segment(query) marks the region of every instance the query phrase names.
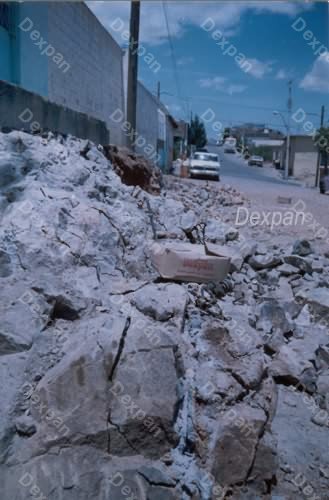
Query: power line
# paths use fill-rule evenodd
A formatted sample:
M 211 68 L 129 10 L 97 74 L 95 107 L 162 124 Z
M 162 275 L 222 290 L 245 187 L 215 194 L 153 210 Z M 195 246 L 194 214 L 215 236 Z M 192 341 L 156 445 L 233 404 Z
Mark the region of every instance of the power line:
M 220 120 L 221 123 L 230 123 L 246 125 L 249 124 L 245 121 L 232 119 L 232 117 L 228 119 L 222 118 Z M 264 122 L 264 128 L 266 128 L 269 126 L 281 129 L 281 128 L 285 128 L 283 126 L 277 123 L 273 123 L 269 122 L 265 121 L 267 122 Z M 297 125 L 296 127 L 293 127 L 291 128 L 298 129 Z
M 169 25 L 167 7 L 165 0 L 163 0 L 162 3 L 163 10 L 166 24 L 166 28 L 167 30 L 170 49 L 172 62 L 173 65 L 174 75 L 176 86 L 178 97 L 181 102 L 183 102 L 184 109 L 189 121 L 187 106 L 186 108 L 186 100 L 183 99 L 178 75 L 177 63 L 174 51 L 173 41 L 172 38 Z
M 202 96 L 192 96 L 188 98 L 191 99 L 195 99 L 207 101 L 212 101 L 222 103 L 224 103 L 230 106 L 237 106 L 250 109 L 256 109 L 266 111 L 273 111 L 274 107 L 258 106 L 243 104 L 235 102 L 228 102 L 227 100 L 214 97 L 204 96 L 200 95 Z M 320 116 L 320 114 L 318 113 L 304 111 L 306 115 Z M 275 108 L 275 110 L 279 111 L 282 113 L 288 113 L 287 109 L 280 110 L 280 109 Z

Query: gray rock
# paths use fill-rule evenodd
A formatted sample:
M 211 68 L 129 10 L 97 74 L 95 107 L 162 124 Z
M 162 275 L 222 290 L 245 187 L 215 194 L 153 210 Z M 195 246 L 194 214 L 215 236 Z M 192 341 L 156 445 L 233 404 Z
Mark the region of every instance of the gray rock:
M 255 270 L 270 269 L 279 266 L 282 262 L 280 257 L 275 256 L 271 255 L 255 255 L 251 257 L 250 257 L 248 261 L 249 265 Z
M 151 284 L 144 287 L 132 294 L 132 304 L 140 311 L 158 321 L 166 321 L 177 316 L 182 317 L 185 310 L 187 298 L 184 288 L 179 285 L 174 284 L 160 285 L 155 285 Z
M 4 278 L 7 277 L 12 274 L 12 270 L 11 261 L 10 255 L 6 252 L 0 249 L 0 278 Z
M 233 402 L 243 395 L 245 393 L 245 389 L 236 381 L 232 375 L 224 371 L 221 371 L 217 368 L 213 367 L 211 363 L 203 363 L 196 375 L 196 396 L 197 400 L 207 403 L 212 403 L 224 400 L 228 402 Z
M 215 479 L 219 484 L 230 485 L 245 481 L 249 478 L 250 469 L 253 463 L 258 443 L 266 422 L 266 415 L 262 410 L 253 408 L 245 404 L 241 404 L 233 407 L 220 416 L 219 422 L 211 457 L 212 463 L 212 473 Z
M 261 484 L 265 481 L 271 481 L 276 474 L 278 469 L 277 448 L 277 441 L 270 432 L 265 432 L 263 436 L 260 439 L 257 448 L 255 459 L 251 473 L 250 477 L 254 482 L 258 483 L 259 487 L 258 492 L 261 488 Z
M 0 331 L 0 355 L 9 354 L 22 351 L 27 350 L 31 347 L 32 343 L 32 339 L 24 337 L 24 336 L 9 332 L 4 332 Z
M 206 240 L 213 243 L 224 243 L 228 241 L 232 241 L 237 239 L 239 235 L 239 231 L 232 226 L 219 220 L 213 219 L 208 219 L 206 228 L 205 232 Z
M 283 345 L 271 364 L 269 368 L 269 373 L 276 379 L 281 382 L 285 382 L 287 384 L 296 385 L 300 384 L 301 387 L 309 392 L 315 392 L 316 388 L 316 374 L 312 361 L 315 361 L 315 352 L 309 352 L 303 341 L 298 339 L 294 339 L 287 345 Z
M 312 247 L 309 241 L 304 239 L 305 240 L 299 240 L 295 241 L 295 242 L 292 249 L 292 253 L 303 257 L 308 255 L 312 253 L 313 251 Z
M 300 299 L 305 303 L 309 304 L 313 312 L 319 316 L 323 319 L 329 321 L 329 288 L 323 287 L 325 288 L 304 288 L 300 290 L 296 293 L 296 297 Z
M 178 443 L 178 436 L 174 429 L 176 414 L 179 403 L 178 378 L 175 355 L 172 348 L 165 349 L 155 349 L 151 351 L 131 353 L 123 357 L 118 367 L 114 381 L 110 389 L 109 420 L 110 424 L 109 433 L 109 450 L 112 455 L 126 456 L 139 454 L 152 458 L 159 458 L 167 452 Z
M 277 441 L 277 448 L 279 467 L 289 464 L 294 470 L 294 474 L 289 476 L 289 484 L 295 478 L 294 484 L 298 483 L 294 496 L 287 497 L 292 500 L 299 497 L 301 493 L 299 486 L 303 481 L 297 481 L 296 478 L 297 473 L 302 473 L 307 478 L 307 482 L 315 486 L 317 495 L 321 498 L 325 498 L 328 490 L 328 480 L 321 481 L 319 477 L 318 466 L 320 464 L 324 467 L 329 465 L 327 450 L 328 444 L 327 438 L 328 428 L 314 424 L 311 420 L 311 417 L 319 412 L 319 408 L 312 397 L 302 392 L 295 391 L 290 388 L 279 386 L 278 407 L 272 423 L 272 432 Z M 277 492 L 284 490 L 285 479 L 278 475 L 278 483 L 280 487 L 275 489 Z M 312 464 L 317 464 L 314 472 L 308 467 Z
M 286 316 L 284 308 L 280 304 L 277 300 L 271 300 L 262 303 L 259 309 L 259 318 L 257 322 L 257 328 L 262 330 L 266 333 L 271 333 L 275 331 L 279 331 L 281 333 L 285 333 L 290 331 L 292 326 Z
M 180 223 L 180 227 L 185 231 L 191 231 L 198 223 L 198 219 L 195 213 L 191 210 L 190 210 L 186 213 L 185 213 L 181 216 Z
M 118 318 L 114 321 L 108 318 L 101 332 L 93 332 L 90 323 L 89 328 L 89 337 L 85 338 L 81 337 L 79 342 L 75 345 L 73 341 L 65 345 L 67 352 L 60 362 L 48 371 L 30 394 L 29 401 L 31 415 L 38 424 L 37 431 L 29 440 L 29 446 L 20 450 L 22 457 L 29 457 L 35 450 L 46 449 L 57 443 L 66 443 L 77 444 L 86 440 L 95 446 L 107 450 L 108 423 L 107 418 L 109 407 L 109 380 L 113 374 L 121 348 L 122 338 L 126 322 L 125 318 Z
M 284 256 L 284 262 L 293 266 L 299 269 L 300 272 L 312 274 L 312 266 L 309 261 L 308 261 L 304 258 L 297 255 L 287 255 L 289 256 Z
M 2 498 L 11 499 L 14 492 L 16 500 L 25 500 L 29 498 L 42 498 L 42 494 L 47 499 L 61 498 L 65 500 L 92 500 L 90 498 L 118 500 L 125 498 L 139 499 L 144 498 L 168 498 L 175 500 L 182 498 L 182 493 L 176 493 L 172 484 L 170 484 L 161 464 L 151 465 L 141 457 L 129 457 L 129 459 L 123 459 L 111 456 L 107 453 L 87 444 L 82 444 L 81 446 L 71 447 L 54 447 L 53 452 L 46 455 L 38 456 L 23 464 L 14 464 L 10 467 L 1 466 L 0 473 Z M 161 477 L 165 478 L 165 484 L 153 484 L 152 477 L 157 481 Z M 160 497 L 155 497 L 158 492 Z M 48 475 L 51 469 L 52 474 Z
M 277 268 L 277 271 L 283 276 L 289 276 L 294 275 L 299 272 L 298 268 L 289 264 L 283 264 Z
M 17 399 L 25 381 L 25 372 L 28 358 L 28 354 L 26 352 L 22 353 L 14 354 L 0 356 L 0 378 L 2 382 L 0 385 L 0 398 L 2 403 L 0 407 L 0 461 L 3 462 L 4 458 L 7 454 L 15 434 L 15 428 L 13 424 L 13 416 Z
M 30 436 L 36 433 L 36 424 L 33 418 L 29 416 L 25 415 L 23 415 L 15 420 L 15 426 L 18 433 L 22 435 Z

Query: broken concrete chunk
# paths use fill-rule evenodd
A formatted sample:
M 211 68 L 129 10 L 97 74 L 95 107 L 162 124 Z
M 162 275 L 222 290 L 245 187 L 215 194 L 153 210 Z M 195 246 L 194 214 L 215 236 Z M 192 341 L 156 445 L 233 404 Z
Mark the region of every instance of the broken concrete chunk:
M 119 356 L 126 319 L 113 321 L 108 320 L 104 331 L 89 335 L 76 349 L 70 349 L 60 362 L 50 369 L 30 394 L 29 398 L 31 415 L 39 423 L 37 433 L 30 439 L 39 443 L 56 442 L 62 441 L 76 443 L 88 435 L 88 440 L 103 449 L 107 449 L 107 417 L 109 405 L 109 380 L 112 376 Z M 89 418 L 92 413 L 93 418 Z
M 297 240 L 294 244 L 292 249 L 292 253 L 303 257 L 308 255 L 312 253 L 313 251 L 312 247 L 309 241 L 304 239 L 305 240 Z
M 312 265 L 304 258 L 297 255 L 291 255 L 289 256 L 284 256 L 284 262 L 293 266 L 298 269 L 302 272 L 311 274 L 312 272 Z
M 109 413 L 109 450 L 112 455 L 126 456 L 137 454 L 152 458 L 159 458 L 167 452 L 178 443 L 178 436 L 174 428 L 180 398 L 178 392 L 178 377 L 175 354 L 172 348 L 157 349 L 147 352 L 132 353 L 122 358 L 115 377 L 109 391 L 110 396 Z
M 316 373 L 312 362 L 311 361 L 315 359 L 315 353 L 310 353 L 303 347 L 303 341 L 298 339 L 290 342 L 290 344 L 281 346 L 279 353 L 275 357 L 269 369 L 269 373 L 280 383 L 287 385 L 291 385 L 300 386 L 303 390 L 307 390 L 309 392 L 314 392 L 316 389 Z
M 312 310 L 317 316 L 322 318 L 325 321 L 329 321 L 329 288 L 325 287 L 315 288 L 308 289 L 303 288 L 297 292 L 296 297 L 300 299 L 305 303 L 309 304 Z
M 133 293 L 131 296 L 131 303 L 141 312 L 158 321 L 167 321 L 175 316 L 182 317 L 186 306 L 187 296 L 184 288 L 177 284 L 172 284 L 156 285 L 150 284 Z
M 281 258 L 273 255 L 254 255 L 249 258 L 248 262 L 251 267 L 255 270 L 270 269 L 278 266 L 282 263 Z
M 25 415 L 23 415 L 15 420 L 15 425 L 16 429 L 19 434 L 29 436 L 33 435 L 36 431 L 36 424 L 33 418 L 29 416 Z
M 254 408 L 242 403 L 234 406 L 219 417 L 218 427 L 212 452 L 212 473 L 218 483 L 227 486 L 246 481 L 249 476 L 251 466 L 253 463 L 259 440 L 266 422 L 266 415 L 262 410 Z
M 277 270 L 282 276 L 290 276 L 295 274 L 299 272 L 299 269 L 296 267 L 286 263 L 278 267 Z

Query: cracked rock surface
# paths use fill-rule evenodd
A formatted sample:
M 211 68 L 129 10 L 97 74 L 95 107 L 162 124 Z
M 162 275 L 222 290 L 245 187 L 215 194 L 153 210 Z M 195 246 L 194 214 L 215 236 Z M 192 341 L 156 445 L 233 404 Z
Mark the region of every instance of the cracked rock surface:
M 1 296 L 0 359 L 0 471 L 1 499 L 96 500 L 189 500 L 294 500 L 298 498 L 329 499 L 329 336 L 329 255 L 318 252 L 316 242 L 301 238 L 283 245 L 264 230 L 261 243 L 251 239 L 231 225 L 238 206 L 249 202 L 232 187 L 209 183 L 198 184 L 167 177 L 160 195 L 149 194 L 136 185 L 124 185 L 101 148 L 85 141 L 48 134 L 43 137 L 14 132 L 0 135 L 0 292 Z M 193 244 L 205 241 L 227 245 L 234 253 L 231 272 L 224 283 L 175 283 L 161 280 L 150 261 L 150 248 L 155 236 L 158 241 L 177 240 Z

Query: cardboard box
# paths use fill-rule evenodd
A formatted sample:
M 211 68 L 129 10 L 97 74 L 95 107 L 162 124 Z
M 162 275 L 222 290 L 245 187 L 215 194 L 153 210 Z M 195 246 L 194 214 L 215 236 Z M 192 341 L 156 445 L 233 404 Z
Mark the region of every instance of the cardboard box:
M 154 243 L 151 248 L 151 258 L 153 264 L 163 278 L 192 282 L 200 282 L 198 283 L 213 281 L 219 282 L 225 279 L 229 271 L 231 258 L 229 248 L 218 245 L 208 244 L 206 246 L 194 244 L 177 242 L 168 242 L 164 243 Z

